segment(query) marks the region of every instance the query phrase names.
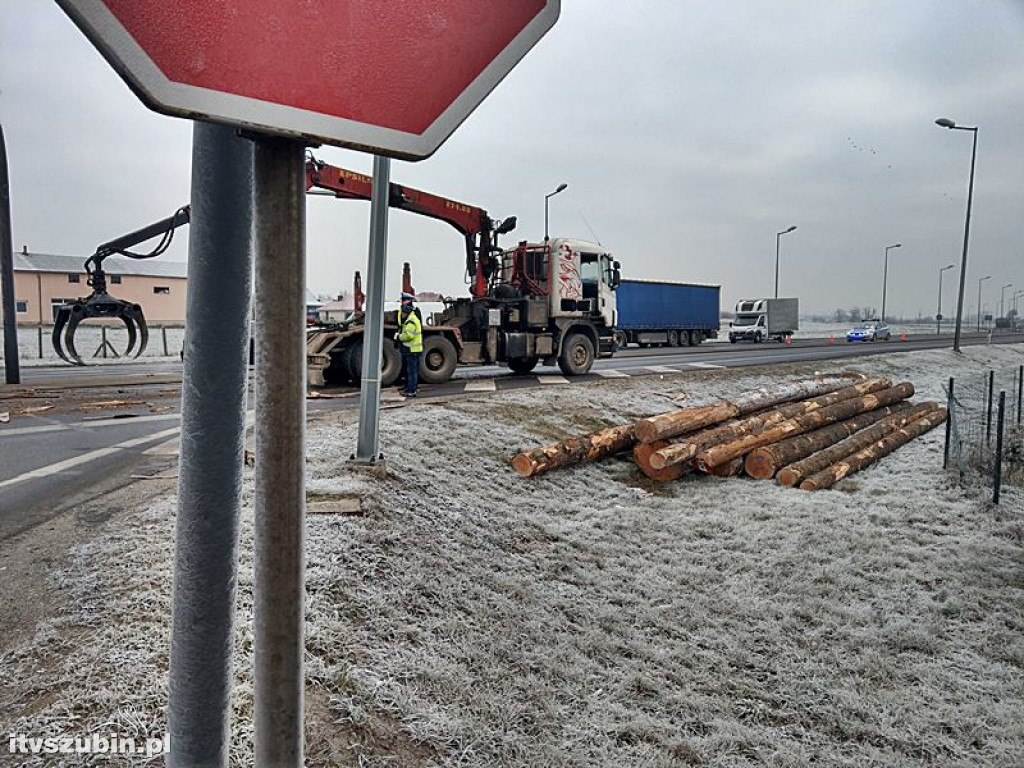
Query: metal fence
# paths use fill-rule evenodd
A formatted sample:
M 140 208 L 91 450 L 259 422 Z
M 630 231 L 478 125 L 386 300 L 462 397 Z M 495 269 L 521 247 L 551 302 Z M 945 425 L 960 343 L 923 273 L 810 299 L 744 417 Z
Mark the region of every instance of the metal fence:
M 949 417 L 947 421 L 944 466 L 953 473 L 963 487 L 981 490 L 995 503 L 1024 509 L 1024 427 L 1022 423 L 1022 396 L 1024 392 L 1024 365 L 975 375 L 949 379 L 947 390 Z

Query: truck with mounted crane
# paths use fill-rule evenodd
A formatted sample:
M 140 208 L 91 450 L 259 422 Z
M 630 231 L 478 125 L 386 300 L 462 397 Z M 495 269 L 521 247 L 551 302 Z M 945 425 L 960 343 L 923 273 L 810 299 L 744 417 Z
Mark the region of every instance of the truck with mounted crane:
M 458 365 L 505 365 L 516 373 L 527 373 L 539 364 L 558 365 L 565 375 L 587 374 L 597 357 L 609 357 L 614 353 L 615 292 L 620 280 L 619 263 L 600 245 L 576 239 L 554 238 L 537 244 L 524 241 L 509 249 L 498 247 L 497 238 L 515 228 L 515 217 L 495 221 L 486 210 L 391 182 L 388 197 L 389 206 L 447 222 L 464 236 L 466 276 L 471 296 L 445 300 L 445 309 L 424 326 L 420 378 L 428 384 L 449 380 Z M 314 386 L 359 381 L 363 343 L 362 313 L 357 311 L 349 321 L 312 329 L 307 336 L 307 380 Z M 307 189 L 325 190 L 342 199 L 370 200 L 372 188 L 370 177 L 309 158 L 306 169 Z M 400 356 L 394 340 L 399 326 L 394 312 L 385 314 L 382 385 L 394 384 L 400 374 Z M 412 292 L 408 272 L 403 279 L 403 289 Z

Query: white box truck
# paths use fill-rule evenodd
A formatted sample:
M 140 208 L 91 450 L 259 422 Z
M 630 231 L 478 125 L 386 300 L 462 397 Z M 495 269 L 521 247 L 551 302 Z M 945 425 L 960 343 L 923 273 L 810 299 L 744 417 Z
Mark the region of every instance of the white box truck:
M 741 300 L 736 304 L 735 317 L 730 326 L 729 335 L 730 342 L 748 341 L 759 343 L 768 340 L 783 342 L 798 330 L 798 319 L 799 311 L 797 298 L 762 298 Z

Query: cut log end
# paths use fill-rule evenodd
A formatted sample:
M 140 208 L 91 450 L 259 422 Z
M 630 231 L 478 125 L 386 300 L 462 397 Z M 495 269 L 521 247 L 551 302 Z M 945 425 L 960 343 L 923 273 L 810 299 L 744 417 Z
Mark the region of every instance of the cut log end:
M 782 468 L 776 475 L 776 481 L 781 485 L 785 487 L 793 487 L 799 482 L 800 478 L 799 474 L 787 468 Z
M 756 449 L 746 456 L 744 464 L 744 471 L 749 475 L 757 479 L 771 479 L 775 473 L 775 467 L 771 455 L 765 451 L 760 449 Z
M 516 472 L 523 477 L 529 477 L 533 475 L 537 467 L 536 463 L 532 461 L 528 454 L 524 453 L 520 453 L 513 458 L 512 465 Z
M 681 464 L 658 469 L 653 466 L 651 460 L 655 452 L 669 444 L 664 440 L 651 443 L 643 443 L 639 442 L 634 446 L 633 453 L 635 463 L 647 477 L 657 482 L 667 482 L 679 479 L 688 471 L 687 467 Z
M 805 491 L 815 491 L 820 489 L 819 485 L 811 479 L 807 479 L 800 483 L 799 488 Z

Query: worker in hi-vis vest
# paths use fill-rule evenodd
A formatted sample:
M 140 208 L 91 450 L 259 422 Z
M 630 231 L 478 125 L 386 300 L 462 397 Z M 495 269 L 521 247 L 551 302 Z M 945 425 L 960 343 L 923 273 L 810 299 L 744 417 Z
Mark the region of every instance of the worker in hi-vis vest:
M 400 329 L 398 337 L 401 347 L 405 378 L 405 385 L 401 394 L 406 397 L 415 397 L 418 389 L 419 367 L 423 349 L 422 328 L 422 322 L 419 312 L 414 306 L 415 295 L 403 292 L 401 296 L 401 307 L 399 315 L 399 321 Z

